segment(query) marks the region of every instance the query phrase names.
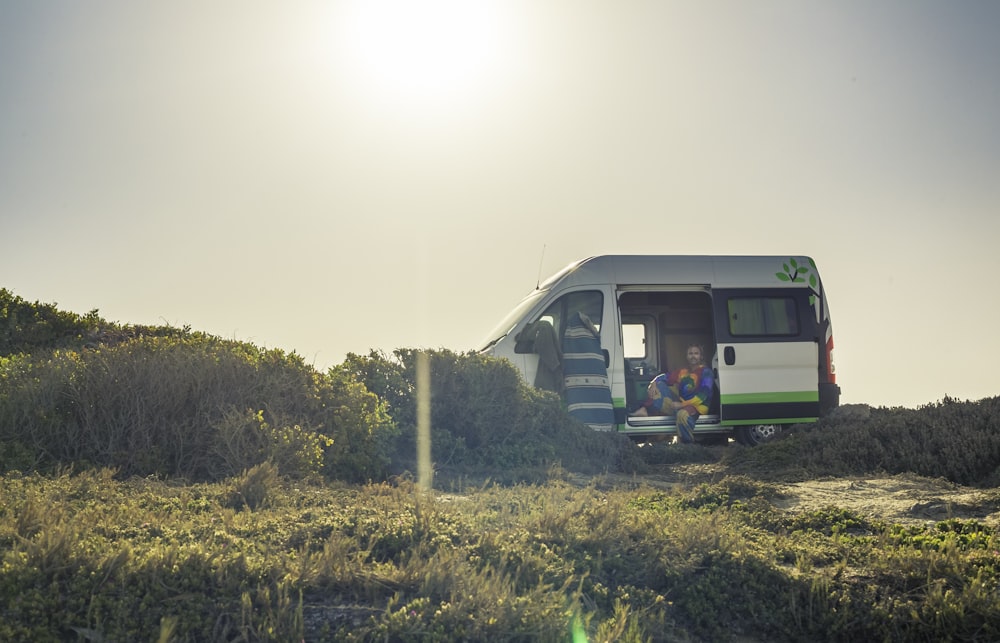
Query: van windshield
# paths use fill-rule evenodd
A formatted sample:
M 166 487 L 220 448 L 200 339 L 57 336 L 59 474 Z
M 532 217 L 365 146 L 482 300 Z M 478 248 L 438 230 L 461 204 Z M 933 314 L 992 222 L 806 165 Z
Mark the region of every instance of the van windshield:
M 476 349 L 477 353 L 483 351 L 493 346 L 511 332 L 516 325 L 523 319 L 525 315 L 539 300 L 546 292 L 545 290 L 535 290 L 523 300 L 509 313 L 494 328 L 479 345 Z

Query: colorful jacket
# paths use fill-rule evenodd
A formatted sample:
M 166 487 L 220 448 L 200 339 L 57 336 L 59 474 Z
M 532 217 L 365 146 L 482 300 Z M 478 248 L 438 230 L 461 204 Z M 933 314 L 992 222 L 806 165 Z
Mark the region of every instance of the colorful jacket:
M 694 407 L 698 414 L 707 414 L 714 387 L 714 375 L 712 369 L 704 366 L 701 370 L 691 371 L 685 368 L 674 372 L 664 373 L 657 376 L 650 382 L 647 393 L 647 398 L 643 405 L 653 413 L 672 415 L 673 411 L 669 407 L 665 408 L 665 401 L 679 401 L 684 402 L 686 406 Z
M 679 369 L 667 374 L 666 384 L 678 394 L 680 400 L 695 407 L 700 414 L 708 413 L 708 404 L 710 403 L 714 385 L 714 374 L 710 367 L 705 366 L 699 371 L 692 371 L 686 368 Z

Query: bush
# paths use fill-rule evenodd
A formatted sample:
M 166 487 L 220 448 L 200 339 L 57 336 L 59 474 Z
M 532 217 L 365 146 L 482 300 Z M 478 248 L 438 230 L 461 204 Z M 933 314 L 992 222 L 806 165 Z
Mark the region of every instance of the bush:
M 99 346 L 111 346 L 144 337 L 170 337 L 179 338 L 204 335 L 200 333 L 192 333 L 190 327 L 177 328 L 170 326 L 122 325 L 104 320 L 95 309 L 82 316 L 72 312 L 58 310 L 55 304 L 31 303 L 5 289 L 0 289 L 0 357 L 59 349 L 78 351 Z
M 763 476 L 805 479 L 825 475 L 854 475 L 912 473 L 928 477 L 944 478 L 961 485 L 991 487 L 1000 485 L 1000 397 L 964 402 L 945 397 L 942 401 L 915 409 L 899 408 L 876 408 L 867 413 L 835 414 L 812 425 L 805 425 L 785 438 L 750 449 L 734 450 L 728 454 L 727 464 Z
M 566 414 L 559 396 L 527 386 L 509 362 L 473 353 L 461 354 L 442 349 L 429 352 L 431 389 L 432 452 L 436 466 L 460 473 L 501 474 L 523 468 L 544 467 L 561 462 L 566 468 L 588 473 L 605 470 L 632 471 L 641 466 L 636 447 L 625 437 L 614 434 L 595 432 Z M 351 354 L 339 368 L 344 375 L 359 381 L 385 401 L 400 430 L 400 437 L 396 445 L 396 469 L 412 467 L 415 452 L 416 412 L 415 376 L 417 351 L 413 349 L 398 349 L 391 356 L 373 350 L 366 356 Z
M 278 484 L 278 469 L 269 461 L 257 465 L 244 472 L 240 477 L 234 480 L 232 488 L 225 503 L 228 507 L 236 509 L 246 508 L 252 510 L 264 507 L 273 494 L 273 490 Z
M 383 475 L 389 458 L 385 446 L 394 429 L 380 402 L 361 385 L 333 372 L 326 377 L 305 364 L 299 356 L 207 336 L 141 337 L 121 343 L 78 352 L 68 350 L 44 351 L 0 360 L 0 443 L 12 446 L 15 458 L 0 462 L 7 467 L 51 469 L 71 464 L 117 468 L 123 476 L 157 474 L 199 480 L 219 480 L 270 459 L 286 474 L 300 477 L 316 473 L 326 464 L 328 475 L 353 481 Z
M 392 444 L 398 433 L 395 423 L 387 411 L 385 403 L 362 384 L 334 368 L 329 371 L 325 377 L 318 380 L 316 394 L 321 403 L 323 424 L 326 428 L 325 433 L 333 442 L 326 450 L 325 465 L 328 477 L 349 481 L 360 482 L 384 479 L 388 472 L 392 454 Z
M 85 316 L 60 310 L 53 304 L 30 303 L 6 289 L 0 289 L 0 356 L 16 354 L 42 348 L 51 348 L 72 343 L 81 344 L 89 334 L 96 332 L 102 323 L 95 309 Z

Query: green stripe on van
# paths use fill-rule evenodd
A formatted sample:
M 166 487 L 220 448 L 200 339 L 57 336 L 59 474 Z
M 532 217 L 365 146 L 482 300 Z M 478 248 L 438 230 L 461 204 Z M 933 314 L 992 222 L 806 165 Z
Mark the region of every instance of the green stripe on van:
M 818 402 L 819 398 L 819 394 L 818 390 L 812 390 L 808 391 L 775 392 L 763 393 L 746 393 L 722 395 L 720 400 L 723 405 L 730 404 L 770 404 L 792 402 Z

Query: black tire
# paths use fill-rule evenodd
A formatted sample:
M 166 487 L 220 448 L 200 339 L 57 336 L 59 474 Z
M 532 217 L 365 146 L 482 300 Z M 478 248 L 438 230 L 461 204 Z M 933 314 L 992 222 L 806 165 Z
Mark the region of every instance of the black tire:
M 781 425 L 769 424 L 767 425 L 756 425 L 740 426 L 735 429 L 735 437 L 738 442 L 746 446 L 755 446 L 762 443 L 772 441 L 778 437 L 782 430 Z

